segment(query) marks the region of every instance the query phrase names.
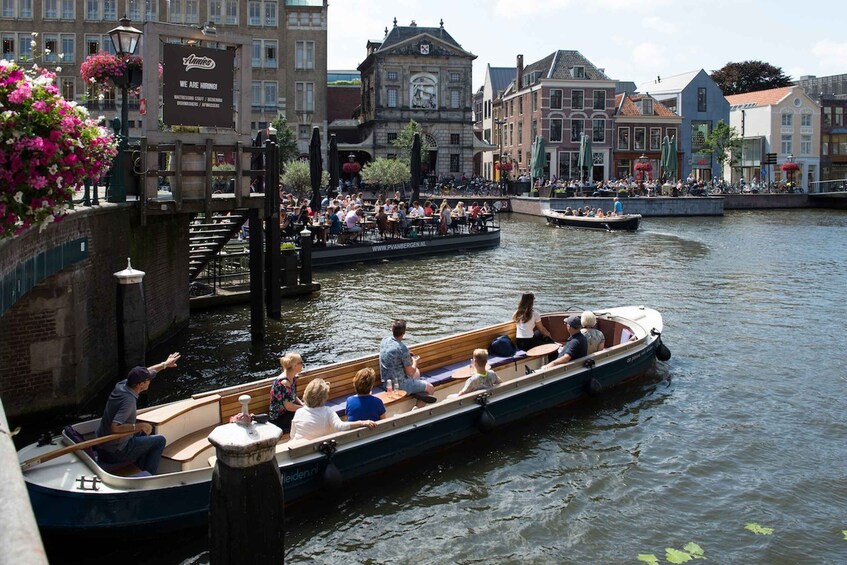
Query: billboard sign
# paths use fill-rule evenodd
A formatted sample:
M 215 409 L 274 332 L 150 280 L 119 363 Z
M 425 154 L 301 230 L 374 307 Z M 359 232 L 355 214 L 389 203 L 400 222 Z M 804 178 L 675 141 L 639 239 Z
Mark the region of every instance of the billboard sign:
M 163 47 L 163 122 L 167 125 L 178 125 L 234 128 L 234 112 L 233 103 L 235 51 L 165 43 Z

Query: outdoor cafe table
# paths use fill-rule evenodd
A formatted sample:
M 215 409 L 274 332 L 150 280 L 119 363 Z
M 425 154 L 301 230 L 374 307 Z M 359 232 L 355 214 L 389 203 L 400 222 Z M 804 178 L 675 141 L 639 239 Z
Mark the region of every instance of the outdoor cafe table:
M 527 357 L 540 357 L 548 355 L 559 349 L 560 344 L 556 343 L 551 343 L 547 344 L 543 344 L 536 346 L 532 348 L 527 351 Z
M 314 233 L 316 232 L 317 237 L 320 242 L 326 247 L 327 241 L 327 236 L 330 225 L 326 222 L 322 223 L 310 222 L 307 227 Z
M 374 395 L 378 398 L 383 401 L 386 405 L 400 400 L 406 396 L 406 391 L 400 390 L 395 390 L 390 392 L 387 391 L 378 393 Z

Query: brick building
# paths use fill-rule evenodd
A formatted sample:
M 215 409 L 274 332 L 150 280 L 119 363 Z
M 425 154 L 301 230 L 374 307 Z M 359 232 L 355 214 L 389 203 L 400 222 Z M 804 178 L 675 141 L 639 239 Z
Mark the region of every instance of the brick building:
M 547 166 L 544 177 L 554 176 L 565 179 L 578 177 L 577 165 L 581 134 L 585 133 L 592 136 L 594 165 L 590 175 L 595 181 L 610 177 L 613 133 L 614 102 L 617 83 L 577 51 L 558 50 L 542 59 L 524 67 L 522 55 L 518 55 L 514 81 L 506 88 L 502 98 L 502 112 L 505 119 L 503 153 L 508 154 L 513 165 L 513 175 L 529 171 L 532 142 L 537 134 L 544 138 L 547 155 Z
M 661 143 L 665 136 L 669 138 L 678 136 L 682 118 L 648 95 L 635 95 L 618 94 L 615 99 L 615 145 L 613 153 L 613 175 L 617 178 L 626 178 L 631 175 L 635 176 L 634 165 L 640 161 L 651 162 L 653 173 L 649 176 L 660 175 Z M 681 157 L 678 156 L 677 170 L 680 170 Z
M 80 76 L 80 64 L 90 55 L 101 51 L 114 52 L 108 32 L 118 25 L 118 18 L 126 14 L 136 28 L 143 29 L 144 21 L 157 21 L 197 27 L 210 21 L 215 28 L 252 34 L 252 95 L 251 122 L 254 130 L 262 129 L 282 111 L 297 133 L 302 151 L 307 151 L 312 125 L 319 125 L 326 132 L 327 0 L 108 0 L 4 0 L 0 14 L 0 58 L 11 60 L 31 59 L 36 55 L 48 69 L 61 68 L 56 82 L 66 99 L 84 102 L 95 115 L 101 114 L 109 118 L 120 114 L 119 95 L 114 89 L 107 90 L 102 101 L 91 95 Z M 129 119 L 130 137 L 139 135 L 142 116 L 138 114 L 139 99 L 131 95 Z M 38 34 L 35 47 L 31 47 L 34 32 Z
M 842 74 L 823 77 L 805 76 L 795 83 L 802 88 L 808 96 L 817 102 L 821 107 L 821 129 L 820 178 L 822 182 L 847 180 L 847 74 Z

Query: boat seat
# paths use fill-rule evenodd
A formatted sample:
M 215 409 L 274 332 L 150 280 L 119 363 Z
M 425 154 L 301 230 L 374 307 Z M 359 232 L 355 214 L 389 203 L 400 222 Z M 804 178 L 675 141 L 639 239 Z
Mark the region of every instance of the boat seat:
M 205 449 L 212 445 L 208 440 L 209 434 L 218 426 L 210 426 L 187 435 L 172 443 L 167 445 L 163 453 L 163 457 L 177 462 L 181 464 L 192 460 Z

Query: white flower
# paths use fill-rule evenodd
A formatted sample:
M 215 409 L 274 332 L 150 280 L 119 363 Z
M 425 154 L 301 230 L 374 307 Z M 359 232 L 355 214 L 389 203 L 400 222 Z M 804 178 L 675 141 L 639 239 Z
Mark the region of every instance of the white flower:
M 59 53 L 57 54 L 60 59 L 64 59 L 64 53 Z
M 105 100 L 105 94 L 101 92 L 98 96 L 98 100 L 102 102 L 103 101 Z M 94 80 L 92 77 L 92 81 Z
M 57 66 L 55 70 L 58 73 L 62 72 L 62 68 L 61 66 Z
M 31 40 L 30 45 L 33 48 L 37 47 L 37 41 L 33 40 Z
M 51 175 L 55 175 L 58 171 L 58 166 L 55 164 L 54 164 L 49 167 L 48 166 L 48 171 Z
M 91 77 L 89 80 L 89 82 L 93 84 L 97 82 L 96 81 L 95 77 Z
M 51 50 L 49 48 L 45 48 L 44 50 L 44 54 L 47 55 L 51 54 Z
M 18 191 L 14 196 L 14 200 L 18 203 L 21 204 L 22 202 L 23 193 L 22 191 Z
M 31 35 L 33 38 L 38 36 L 38 33 L 36 32 L 32 32 Z

